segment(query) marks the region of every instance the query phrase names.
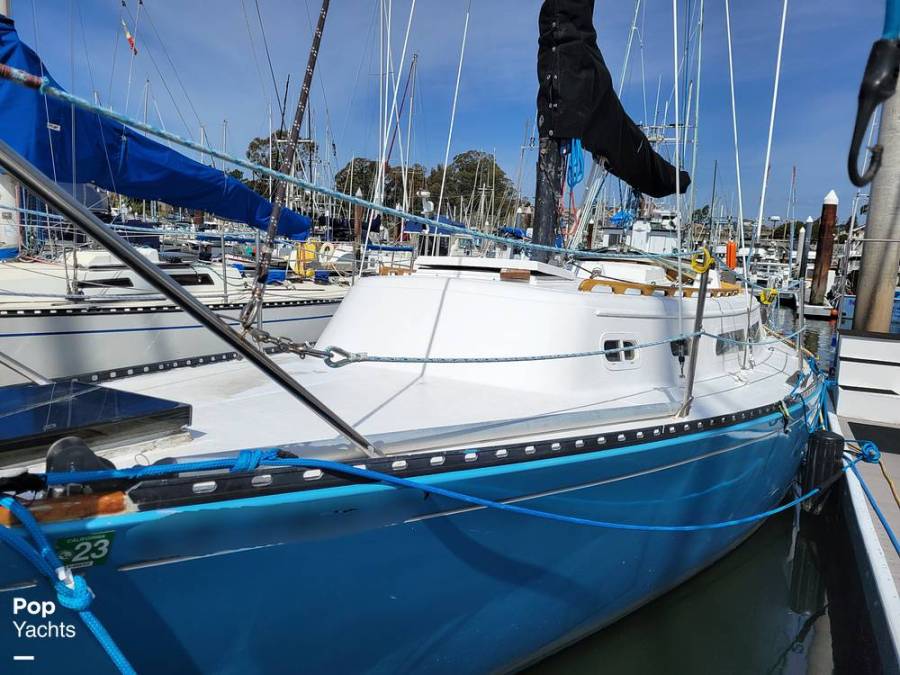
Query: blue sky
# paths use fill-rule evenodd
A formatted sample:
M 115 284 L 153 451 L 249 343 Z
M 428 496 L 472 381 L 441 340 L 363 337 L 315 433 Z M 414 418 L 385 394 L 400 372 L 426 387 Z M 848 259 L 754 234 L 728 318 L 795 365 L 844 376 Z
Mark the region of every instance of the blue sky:
M 266 134 L 268 105 L 278 110 L 254 0 L 146 0 L 138 22 L 138 0 L 127 0 L 126 18 L 140 51 L 133 61 L 122 37 L 119 0 L 11 0 L 20 36 L 40 53 L 52 74 L 67 88 L 86 97 L 96 89 L 106 104 L 141 117 L 145 80 L 150 79 L 149 121 L 158 122 L 156 107 L 169 130 L 199 137 L 199 116 L 213 144 L 221 146 L 223 121 L 228 120 L 228 150 L 243 150 L 251 137 Z M 841 199 L 840 218 L 846 218 L 854 190 L 847 179 L 845 166 L 859 83 L 870 46 L 880 33 L 884 0 L 790 0 L 766 214 L 785 214 L 792 166 L 798 167 L 798 217 L 818 216 L 824 194 L 835 188 Z M 451 154 L 473 148 L 496 152 L 501 166 L 515 179 L 526 122 L 534 116 L 538 0 L 472 0 L 468 41 Z M 353 156 L 377 156 L 378 47 L 377 0 L 334 0 L 325 32 L 313 98 L 313 116 L 319 139 L 330 126 L 341 166 Z M 756 217 L 761 185 L 782 0 L 732 0 L 732 21 L 745 217 Z M 419 54 L 419 85 L 414 117 L 413 159 L 431 165 L 443 160 L 467 0 L 418 0 L 408 54 Z M 697 174 L 697 205 L 709 201 L 714 159 L 719 161 L 718 196 L 728 204 L 734 203 L 735 186 L 723 0 L 706 0 Z M 641 60 L 650 117 L 660 80 L 663 102 L 671 95 L 673 75 L 672 1 L 647 0 L 642 23 L 643 49 L 635 42 L 623 97 L 626 108 L 637 121 L 644 118 Z M 257 0 L 278 85 L 291 73 L 291 112 L 305 66 L 319 0 Z M 617 82 L 634 5 L 632 0 L 596 0 L 595 20 L 601 49 Z M 398 61 L 411 0 L 393 0 L 394 54 Z M 525 156 L 524 192 L 533 193 L 533 151 Z M 677 0 L 682 14 L 689 0 Z M 678 20 L 682 45 L 684 16 Z

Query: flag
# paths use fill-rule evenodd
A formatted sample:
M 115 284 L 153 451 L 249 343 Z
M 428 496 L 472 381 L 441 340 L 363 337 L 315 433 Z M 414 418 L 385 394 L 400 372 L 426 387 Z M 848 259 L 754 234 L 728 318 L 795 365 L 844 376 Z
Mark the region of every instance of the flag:
M 122 25 L 125 36 L 130 48 L 134 55 L 137 55 L 137 51 L 136 46 L 135 39 L 130 32 L 124 19 L 122 19 Z

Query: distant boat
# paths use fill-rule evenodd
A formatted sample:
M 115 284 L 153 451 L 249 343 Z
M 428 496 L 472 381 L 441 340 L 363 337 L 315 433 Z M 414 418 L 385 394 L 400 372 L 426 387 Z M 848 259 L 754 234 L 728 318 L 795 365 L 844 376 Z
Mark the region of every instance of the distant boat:
M 179 367 L 201 365 L 232 358 L 237 355 L 110 254 L 99 249 L 65 253 L 65 259 L 0 262 L 0 351 L 48 378 L 95 382 Z M 269 286 L 265 298 L 262 325 L 300 342 L 315 341 L 345 295 L 347 286 L 298 280 Z M 215 311 L 234 320 L 250 297 L 248 281 L 234 266 L 225 268 L 226 279 L 221 265 L 196 262 L 167 262 L 153 249 L 141 249 L 145 256 Z M 19 374 L 0 366 L 0 386 L 22 380 Z

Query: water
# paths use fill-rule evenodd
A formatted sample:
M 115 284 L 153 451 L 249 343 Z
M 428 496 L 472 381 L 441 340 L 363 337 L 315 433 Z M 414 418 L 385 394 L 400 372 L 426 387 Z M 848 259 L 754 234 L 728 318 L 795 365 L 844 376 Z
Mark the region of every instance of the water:
M 803 337 L 803 345 L 807 350 L 816 355 L 824 370 L 828 370 L 833 362 L 835 346 L 833 342 L 836 325 L 834 321 L 807 320 L 805 324 L 806 328 Z M 774 314 L 770 325 L 779 332 L 785 334 L 793 334 L 798 328 L 797 314 L 794 310 L 783 307 L 778 307 L 771 310 Z
M 724 673 L 735 675 L 814 673 L 880 673 L 871 638 L 858 628 L 867 622 L 862 590 L 852 587 L 853 578 L 845 574 L 854 563 L 847 557 L 851 544 L 842 537 L 845 531 L 838 512 L 819 517 L 803 515 L 798 519 L 789 511 L 768 520 L 751 538 L 716 564 L 674 590 L 609 627 L 530 668 L 530 675 L 596 673 L 627 675 L 699 673 Z
M 727 556 L 686 583 L 598 633 L 530 668 L 531 675 L 611 672 L 620 675 L 715 673 L 742 675 L 810 673 L 880 673 L 874 644 L 868 632 L 868 619 L 862 591 L 850 570 L 856 569 L 842 516 L 833 495 L 826 513 L 819 517 L 788 511 L 766 521 L 754 535 Z M 826 370 L 831 364 L 834 323 L 809 321 L 803 345 L 817 356 Z M 796 330 L 796 315 L 791 309 L 776 308 L 773 325 L 784 334 Z

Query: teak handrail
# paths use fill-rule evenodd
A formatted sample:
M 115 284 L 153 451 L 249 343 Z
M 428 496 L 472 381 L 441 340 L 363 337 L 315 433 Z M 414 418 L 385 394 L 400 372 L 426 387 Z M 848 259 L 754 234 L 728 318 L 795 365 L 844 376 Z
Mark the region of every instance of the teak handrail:
M 642 296 L 650 296 L 661 292 L 667 297 L 673 297 L 679 290 L 677 285 L 666 286 L 618 280 L 596 279 L 584 279 L 579 286 L 579 291 L 590 292 L 595 288 L 599 286 L 611 288 L 614 294 L 623 294 L 628 290 L 638 290 Z M 708 290 L 710 297 L 724 297 L 738 295 L 741 291 L 741 287 L 733 284 L 723 283 L 719 288 L 712 288 Z M 693 297 L 698 289 L 691 287 L 686 287 L 682 289 L 685 297 Z

